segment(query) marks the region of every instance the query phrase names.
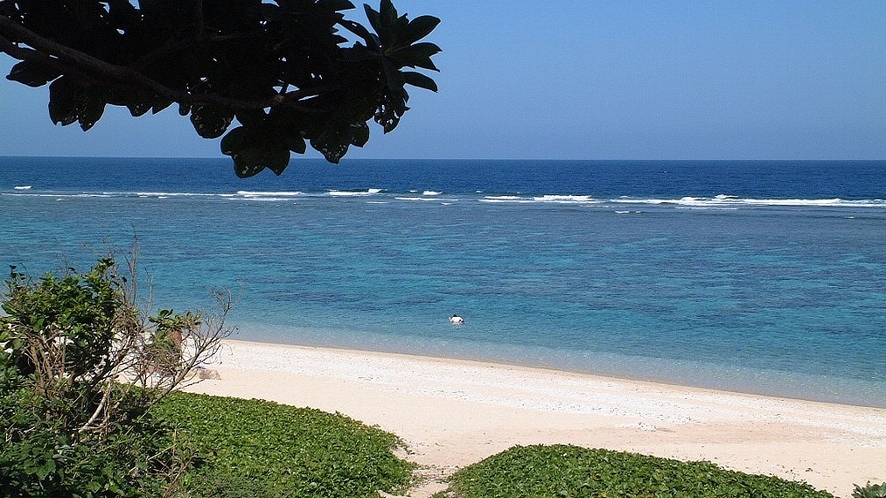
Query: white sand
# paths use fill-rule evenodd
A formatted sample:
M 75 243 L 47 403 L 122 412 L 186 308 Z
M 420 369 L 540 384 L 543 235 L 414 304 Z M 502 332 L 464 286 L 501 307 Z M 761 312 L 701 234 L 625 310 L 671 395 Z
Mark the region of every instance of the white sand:
M 505 365 L 357 351 L 226 341 L 226 347 L 212 368 L 218 370 L 222 379 L 204 381 L 188 389 L 194 392 L 262 399 L 338 412 L 401 436 L 412 452 L 406 457 L 426 467 L 430 477 L 440 476 L 516 445 L 563 443 L 636 452 L 685 460 L 708 460 L 731 469 L 803 481 L 841 496 L 850 496 L 854 483 L 886 482 L 886 410 L 765 397 Z M 411 496 L 426 496 L 444 486 L 433 482 L 412 492 Z

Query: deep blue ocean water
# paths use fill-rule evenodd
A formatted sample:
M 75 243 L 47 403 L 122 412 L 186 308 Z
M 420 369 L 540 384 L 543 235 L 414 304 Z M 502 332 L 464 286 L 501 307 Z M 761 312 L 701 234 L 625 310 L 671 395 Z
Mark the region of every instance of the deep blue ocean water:
M 35 274 L 70 264 L 84 270 L 111 245 L 123 255 L 137 235 L 142 266 L 153 278 L 155 304 L 180 310 L 207 306 L 211 287 L 231 289 L 239 298 L 231 319 L 241 339 L 355 348 L 508 362 L 756 393 L 886 407 L 886 162 L 636 161 L 345 161 L 340 165 L 295 159 L 284 175 L 237 180 L 227 159 L 134 159 L 0 158 L 0 262 Z M 467 325 L 454 327 L 446 321 L 454 312 L 464 316 Z

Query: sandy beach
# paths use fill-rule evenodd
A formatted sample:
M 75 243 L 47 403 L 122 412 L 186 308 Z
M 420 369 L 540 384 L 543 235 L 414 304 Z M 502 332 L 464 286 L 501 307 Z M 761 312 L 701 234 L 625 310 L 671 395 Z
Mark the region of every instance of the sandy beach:
M 803 481 L 840 496 L 850 496 L 854 483 L 886 482 L 886 410 L 740 394 L 507 365 L 370 352 L 268 344 L 228 340 L 215 363 L 207 366 L 219 372 L 219 380 L 205 380 L 187 389 L 193 392 L 261 399 L 337 412 L 399 435 L 410 448 L 405 457 L 425 467 L 429 482 L 410 494 L 415 497 L 426 496 L 446 486 L 436 481 L 458 469 L 518 444 L 559 443 L 622 450 L 685 460 L 708 460 L 730 469 Z

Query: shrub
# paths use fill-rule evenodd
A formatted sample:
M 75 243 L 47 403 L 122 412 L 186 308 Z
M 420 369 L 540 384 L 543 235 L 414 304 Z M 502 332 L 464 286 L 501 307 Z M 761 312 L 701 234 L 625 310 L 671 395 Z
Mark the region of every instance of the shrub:
M 194 366 L 214 355 L 226 330 L 223 325 L 229 305 L 222 303 L 222 313 L 204 324 L 198 314 L 165 312 L 147 319 L 135 302 L 136 292 L 133 256 L 128 279 L 122 276 L 112 258 L 102 258 L 90 272 L 80 274 L 70 268 L 59 278 L 50 272 L 36 282 L 12 266 L 0 321 L 0 422 L 4 443 L 0 448 L 0 492 L 9 497 L 50 496 L 160 496 L 186 462 L 178 458 L 176 448 L 170 446 L 168 429 L 152 418 L 148 409 L 174 389 L 189 381 Z M 173 322 L 188 345 L 176 356 L 156 354 L 159 347 L 168 348 L 157 340 L 157 332 L 170 332 L 162 327 Z
M 4 412 L 0 417 L 0 424 L 5 425 L 7 441 L 0 450 L 0 497 L 74 497 L 161 496 L 166 484 L 167 469 L 178 464 L 168 455 L 163 455 L 169 443 L 164 428 L 149 418 L 144 416 L 119 425 L 105 434 L 91 433 L 74 434 L 60 421 L 48 420 L 42 416 L 46 411 L 45 400 L 34 396 L 29 390 L 23 389 L 0 400 Z

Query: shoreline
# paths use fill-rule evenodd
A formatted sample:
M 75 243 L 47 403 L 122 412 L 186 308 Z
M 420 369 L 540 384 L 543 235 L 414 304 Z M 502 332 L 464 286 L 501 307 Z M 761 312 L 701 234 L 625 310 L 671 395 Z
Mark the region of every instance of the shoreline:
M 886 481 L 881 462 L 886 461 L 886 409 L 770 397 L 516 365 L 355 350 L 226 340 L 217 360 L 206 367 L 219 371 L 220 380 L 205 380 L 186 389 L 192 392 L 268 400 L 340 413 L 399 435 L 410 449 L 406 458 L 427 467 L 436 478 L 516 445 L 563 443 L 635 452 L 685 460 L 708 460 L 730 469 L 802 481 L 840 496 L 850 496 L 853 484 Z
M 274 346 L 314 348 L 324 350 L 352 351 L 370 354 L 390 355 L 428 359 L 438 359 L 481 364 L 490 364 L 644 383 L 763 397 L 886 410 L 886 397 L 880 396 L 881 386 L 886 389 L 886 384 L 856 379 L 835 378 L 822 374 L 745 369 L 732 370 L 716 364 L 610 354 L 592 358 L 597 368 L 588 368 L 586 363 L 557 364 L 550 361 L 549 355 L 556 355 L 559 351 L 551 350 L 545 355 L 519 359 L 517 355 L 525 355 L 526 351 L 511 349 L 505 354 L 479 354 L 465 350 L 433 348 L 429 351 L 415 346 L 403 348 L 394 342 L 369 345 L 354 341 L 336 344 L 315 340 L 292 342 L 282 337 L 230 338 L 226 341 Z M 611 366 L 630 361 L 645 363 L 643 368 L 630 372 Z M 683 369 L 667 370 L 673 362 L 681 363 Z M 704 379 L 699 381 L 688 380 L 689 372 Z M 853 393 L 847 396 L 846 389 Z M 662 376 L 662 370 L 668 373 Z

